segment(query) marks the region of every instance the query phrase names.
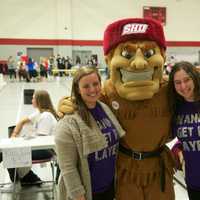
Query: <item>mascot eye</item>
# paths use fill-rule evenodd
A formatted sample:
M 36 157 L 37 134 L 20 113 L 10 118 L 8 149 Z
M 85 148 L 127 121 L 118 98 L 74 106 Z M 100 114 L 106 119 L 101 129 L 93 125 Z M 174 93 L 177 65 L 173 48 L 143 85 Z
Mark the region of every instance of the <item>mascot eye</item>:
M 128 52 L 130 51 L 125 50 L 124 49 L 121 53 L 122 56 L 128 59 L 131 59 L 129 58 L 133 57 L 133 53 Z
M 149 58 L 155 54 L 155 50 L 154 49 L 150 49 L 144 52 L 144 57 Z

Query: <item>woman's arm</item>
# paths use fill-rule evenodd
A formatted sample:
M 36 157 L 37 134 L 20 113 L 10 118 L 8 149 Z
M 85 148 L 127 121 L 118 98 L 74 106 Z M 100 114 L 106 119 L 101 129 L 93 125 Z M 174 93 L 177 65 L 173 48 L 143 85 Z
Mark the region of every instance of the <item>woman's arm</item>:
M 58 123 L 55 130 L 55 138 L 56 150 L 59 166 L 61 170 L 61 175 L 64 181 L 65 187 L 67 190 L 69 197 L 75 200 L 84 200 L 85 189 L 82 183 L 81 177 L 78 168 L 78 163 L 80 162 L 79 157 L 77 146 L 74 139 L 72 134 L 72 130 L 68 127 L 70 122 L 63 120 L 62 120 L 58 122 Z
M 174 156 L 176 163 L 176 165 L 177 169 L 181 170 L 183 166 L 184 160 L 182 150 L 183 152 L 183 147 L 181 142 L 178 140 L 177 141 L 173 146 L 171 150 Z
M 19 134 L 24 125 L 25 124 L 31 121 L 30 120 L 28 117 L 25 117 L 25 118 L 19 121 L 13 131 L 11 135 L 11 137 L 17 137 Z

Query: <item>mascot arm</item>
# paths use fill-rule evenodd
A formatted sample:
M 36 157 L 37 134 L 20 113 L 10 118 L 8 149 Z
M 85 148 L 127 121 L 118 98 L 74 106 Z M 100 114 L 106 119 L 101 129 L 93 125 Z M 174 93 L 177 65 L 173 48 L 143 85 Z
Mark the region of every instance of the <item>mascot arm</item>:
M 74 104 L 72 99 L 70 98 L 72 97 L 65 97 L 67 96 L 64 97 L 59 100 L 57 112 L 58 116 L 61 118 L 66 114 L 70 114 L 74 113 L 74 112 L 76 109 L 76 105 Z

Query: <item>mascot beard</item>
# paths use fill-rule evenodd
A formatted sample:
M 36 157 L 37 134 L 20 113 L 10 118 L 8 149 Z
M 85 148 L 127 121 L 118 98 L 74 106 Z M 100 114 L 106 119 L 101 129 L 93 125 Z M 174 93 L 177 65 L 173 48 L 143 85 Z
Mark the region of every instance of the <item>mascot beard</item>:
M 173 184 L 174 162 L 170 150 L 165 145 L 169 140 L 171 136 L 170 131 L 170 114 L 168 109 L 166 83 L 162 79 L 162 73 L 165 57 L 166 44 L 162 26 L 156 21 L 150 19 L 134 18 L 130 18 L 117 21 L 109 25 L 105 30 L 103 43 L 105 59 L 109 69 L 110 77 L 104 84 L 102 99 L 112 110 L 117 117 L 120 123 L 126 131 L 126 136 L 120 141 L 120 145 L 117 165 L 116 196 L 117 200 L 175 200 Z M 59 105 L 59 110 L 63 113 L 70 112 L 69 102 L 63 98 Z

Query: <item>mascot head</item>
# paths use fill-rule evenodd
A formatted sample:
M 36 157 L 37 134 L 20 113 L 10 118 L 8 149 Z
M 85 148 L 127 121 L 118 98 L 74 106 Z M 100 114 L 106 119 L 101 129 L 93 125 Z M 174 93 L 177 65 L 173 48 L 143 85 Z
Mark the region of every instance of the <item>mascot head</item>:
M 110 71 L 110 78 L 119 96 L 128 100 L 139 100 L 150 99 L 154 94 L 158 92 L 160 86 L 160 82 L 162 78 L 162 72 L 165 59 L 165 52 L 166 48 L 165 39 L 162 26 L 159 22 L 151 19 L 135 18 L 129 18 L 114 22 L 107 27 L 104 33 L 104 39 L 103 43 L 105 59 Z

